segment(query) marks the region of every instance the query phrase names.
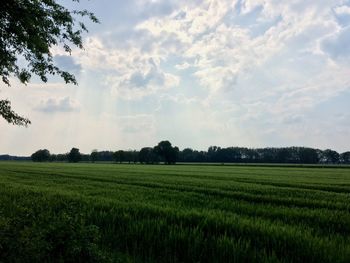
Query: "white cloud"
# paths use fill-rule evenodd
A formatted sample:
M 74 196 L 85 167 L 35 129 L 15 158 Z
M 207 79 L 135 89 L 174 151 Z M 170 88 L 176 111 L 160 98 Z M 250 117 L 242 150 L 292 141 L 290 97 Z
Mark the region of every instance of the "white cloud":
M 321 46 L 322 50 L 328 54 L 333 59 L 340 62 L 349 64 L 350 56 L 350 26 L 341 29 L 337 32 L 336 32 L 328 37 L 327 37 L 321 42 Z
M 189 63 L 185 62 L 184 63 L 175 65 L 175 68 L 179 70 L 184 70 L 190 67 L 191 65 Z
M 153 115 L 147 114 L 141 114 L 137 115 L 129 115 L 117 117 L 116 121 L 119 123 L 119 129 L 124 133 L 130 133 L 134 134 L 143 133 L 154 133 L 156 128 L 155 125 L 155 119 Z
M 304 3 L 298 0 L 292 3 L 272 1 L 241 1 L 240 15 L 244 15 L 259 7 L 261 11 L 256 14 L 255 23 L 264 20 L 276 21 L 276 17 L 281 17 L 280 21 L 274 24 L 261 35 L 252 38 L 250 26 L 244 27 L 228 22 L 227 17 L 232 15 L 238 3 L 229 1 L 204 1 L 194 7 L 191 3 L 185 4 L 168 16 L 150 19 L 138 25 L 136 29 L 148 31 L 156 40 L 161 36 L 176 37 L 180 44 L 175 51 L 182 56 L 184 62 L 174 66 L 179 69 L 188 67 L 188 60 L 194 61 L 195 73 L 200 85 L 207 87 L 213 91 L 230 90 L 242 74 L 249 74 L 257 67 L 263 66 L 264 62 L 287 48 L 292 52 L 298 52 L 304 50 L 312 50 L 317 48 L 317 40 L 332 32 L 336 27 L 336 23 L 331 16 L 330 0 L 326 3 Z M 161 49 L 163 42 L 159 40 L 157 49 Z
M 252 134 L 247 130 L 253 130 L 257 133 L 265 129 L 267 134 L 272 134 L 287 125 L 296 126 L 303 119 L 304 113 L 333 98 L 349 88 L 349 67 L 344 67 L 335 60 L 336 52 L 345 52 L 348 34 L 347 29 L 342 29 L 332 11 L 343 2 L 330 0 L 316 1 L 304 1 L 298 0 L 290 2 L 272 0 L 256 1 L 207 1 L 196 2 L 188 1 L 179 4 L 173 11 L 166 15 L 154 17 L 141 22 L 134 29 L 147 35 L 152 44 L 146 53 L 138 53 L 137 48 L 132 52 L 127 50 L 127 59 L 137 56 L 144 59 L 140 67 L 122 77 L 117 76 L 111 79 L 110 83 L 123 83 L 115 85 L 120 95 L 125 91 L 119 87 L 127 87 L 130 97 L 143 97 L 142 88 L 150 84 L 146 90 L 154 94 L 156 89 L 152 88 L 163 81 L 165 72 L 160 70 L 162 64 L 193 75 L 189 76 L 198 81 L 192 89 L 197 89 L 207 96 L 201 103 L 197 98 L 192 103 L 200 106 L 203 112 L 211 117 L 200 117 L 196 125 L 214 133 L 227 135 L 235 130 L 235 138 L 249 137 L 251 141 L 268 140 L 264 137 Z M 180 72 L 175 85 L 188 78 Z M 158 74 L 153 83 L 147 81 L 154 71 Z M 262 23 L 268 25 L 259 32 L 253 32 Z M 302 138 L 302 128 L 298 134 L 289 135 L 294 138 Z M 147 59 L 156 57 L 153 69 Z M 171 101 L 188 108 L 190 104 L 181 104 L 180 99 Z M 162 102 L 159 112 L 169 110 Z M 130 69 L 135 63 L 126 63 Z M 335 12 L 345 12 L 343 7 Z M 345 58 L 343 53 L 337 57 Z M 232 111 L 232 104 L 236 105 Z M 175 57 L 175 63 L 171 60 Z
M 74 100 L 67 96 L 68 97 L 56 98 L 48 98 L 41 101 L 39 105 L 34 109 L 45 113 L 69 112 L 79 111 L 80 105 L 76 100 Z
M 334 8 L 334 12 L 335 11 L 337 15 L 350 15 L 350 6 L 344 5 L 342 6 L 338 6 Z
M 139 99 L 147 95 L 153 94 L 160 91 L 166 90 L 170 88 L 178 86 L 179 82 L 178 77 L 172 74 L 166 73 L 159 69 L 151 59 L 148 63 L 150 65 L 143 65 L 140 68 L 123 75 L 117 76 L 112 76 L 108 77 L 107 81 L 107 85 L 112 86 L 112 92 L 118 96 L 125 99 Z
M 14 107 L 20 112 L 29 112 L 33 117 L 33 131 L 45 129 L 37 123 L 42 117 L 47 121 L 57 122 L 50 131 L 58 138 L 62 132 L 68 136 L 63 137 L 72 139 L 64 145 L 77 141 L 88 149 L 115 146 L 124 148 L 151 145 L 164 138 L 176 138 L 175 144 L 203 148 L 208 144 L 254 146 L 305 145 L 343 148 L 350 127 L 347 121 L 325 114 L 323 107 L 333 114 L 350 111 L 345 103 L 340 103 L 350 88 L 349 39 L 349 8 L 343 0 L 294 1 L 263 0 L 147 1 L 143 0 L 123 5 L 124 17 L 116 22 L 110 17 L 111 21 L 100 24 L 101 32 L 96 32 L 86 39 L 85 50 L 73 50 L 73 64 L 80 65 L 81 69 L 78 79 L 80 85 L 77 89 L 65 88 L 56 84 L 49 88 L 45 85 L 34 84 L 28 89 L 5 91 L 0 95 L 13 99 Z M 39 112 L 31 112 L 40 100 L 42 109 L 57 108 L 67 96 L 81 103 L 80 111 L 65 115 L 72 115 L 71 128 L 68 132 L 63 114 L 43 114 Z M 6 138 L 13 136 L 10 130 L 0 127 Z M 60 50 L 53 50 L 54 55 L 64 55 Z M 71 137 L 77 131 L 81 134 L 76 139 Z M 53 136 L 45 138 L 47 143 L 53 141 Z M 79 121 L 74 121 L 73 115 L 79 115 Z M 133 21 L 124 21 L 130 14 Z M 49 103 L 48 98 L 59 98 Z M 91 133 L 82 133 L 88 129 Z M 332 130 L 335 136 L 329 136 Z M 119 5 L 113 2 L 114 7 Z
M 152 50 L 148 52 L 144 51 L 134 43 L 129 48 L 123 49 L 108 49 L 99 38 L 90 38 L 86 45 L 87 52 L 81 52 L 79 56 L 80 63 L 91 70 L 96 70 L 105 76 L 105 85 L 111 88 L 111 93 L 121 98 L 129 100 L 132 99 L 138 99 L 156 92 L 178 86 L 179 82 L 178 76 L 164 71 L 161 67 L 161 61 L 164 60 L 164 56 L 156 51 Z

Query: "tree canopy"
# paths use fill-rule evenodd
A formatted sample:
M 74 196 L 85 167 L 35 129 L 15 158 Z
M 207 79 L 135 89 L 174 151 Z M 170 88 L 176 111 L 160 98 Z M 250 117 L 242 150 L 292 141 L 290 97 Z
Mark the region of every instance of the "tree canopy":
M 177 156 L 179 151 L 178 147 L 172 147 L 171 143 L 168 141 L 160 141 L 157 146 L 154 147 L 154 152 L 164 159 L 164 162 L 167 164 L 172 164 L 176 163 Z
M 94 14 L 86 10 L 70 10 L 60 4 L 55 0 L 11 0 L 2 2 L 0 12 L 0 73 L 3 83 L 10 87 L 10 77 L 17 77 L 21 83 L 26 84 L 30 81 L 32 75 L 36 75 L 44 82 L 48 82 L 48 75 L 58 75 L 67 83 L 78 84 L 74 75 L 57 67 L 54 62 L 53 55 L 51 51 L 52 47 L 58 46 L 63 48 L 70 55 L 73 46 L 83 49 L 82 37 L 82 33 L 87 31 L 85 24 L 76 18 L 86 17 L 97 24 L 98 20 Z M 11 107 L 10 101 L 6 100 L 0 100 L 0 114 L 7 122 L 17 125 L 26 125 L 30 124 L 30 120 L 19 115 L 14 112 Z M 79 2 L 79 0 L 71 0 L 74 2 Z
M 80 156 L 74 161 L 94 162 L 99 161 L 125 163 L 158 164 L 160 163 L 169 164 L 175 164 L 176 162 L 185 163 L 272 163 L 295 164 L 350 164 L 350 152 L 348 151 L 340 154 L 333 150 L 328 149 L 324 150 L 316 149 L 305 147 L 257 148 L 235 147 L 230 147 L 222 148 L 218 146 L 210 146 L 207 151 L 200 151 L 189 148 L 181 150 L 177 147 L 173 147 L 169 141 L 162 141 L 153 147 L 143 147 L 140 151 L 132 150 L 102 151 L 93 150 L 91 154 L 81 154 L 77 148 L 72 148 L 71 153 L 59 154 L 52 154 L 47 150 L 40 150 L 32 155 L 32 160 L 39 153 L 44 154 L 45 158 L 35 161 L 69 161 L 73 162 L 72 156 L 76 155 Z M 5 155 L 0 155 L 0 160 L 18 160 L 25 157 L 21 157 Z
M 154 151 L 154 148 L 150 147 L 143 147 L 140 151 L 138 155 L 139 155 L 139 159 L 140 163 L 150 164 L 154 164 L 159 162 L 159 159 L 157 155 Z
M 49 161 L 50 157 L 50 152 L 46 149 L 42 149 L 40 150 L 39 150 L 32 154 L 31 157 L 32 161 L 37 162 L 44 162 Z
M 95 148 L 91 153 L 90 155 L 90 159 L 92 162 L 96 162 L 98 159 L 98 152 Z
M 72 148 L 70 152 L 68 153 L 67 157 L 69 162 L 73 162 L 74 163 L 79 162 L 82 158 L 81 154 L 78 148 Z

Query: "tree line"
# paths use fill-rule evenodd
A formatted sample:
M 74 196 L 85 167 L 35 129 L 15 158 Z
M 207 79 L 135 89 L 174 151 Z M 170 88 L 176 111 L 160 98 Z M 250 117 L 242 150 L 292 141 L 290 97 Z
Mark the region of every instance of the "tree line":
M 207 151 L 199 151 L 188 148 L 182 150 L 179 154 L 179 162 L 202 162 L 225 163 L 269 163 L 302 164 L 350 164 L 350 152 L 345 152 L 340 154 L 336 151 L 330 149 L 324 150 L 315 149 L 313 148 L 303 147 L 259 148 L 233 147 L 222 148 L 217 146 L 210 146 Z
M 305 147 L 258 148 L 234 147 L 228 147 L 224 148 L 216 146 L 210 146 L 207 151 L 200 151 L 187 148 L 180 150 L 177 146 L 173 147 L 169 141 L 162 141 L 153 147 L 145 147 L 139 150 L 130 150 L 102 151 L 94 150 L 89 154 L 83 154 L 76 148 L 72 148 L 70 152 L 65 154 L 51 154 L 47 149 L 39 150 L 32 154 L 31 159 L 37 162 L 57 161 L 60 162 L 106 162 L 129 163 L 154 164 L 162 163 L 169 164 L 175 164 L 176 162 L 199 163 L 273 163 L 296 164 L 350 164 L 350 151 L 342 153 L 329 149 L 323 150 Z
M 151 147 L 143 147 L 140 151 L 132 150 L 119 150 L 114 152 L 112 151 L 100 151 L 94 150 L 89 154 L 81 154 L 78 148 L 72 148 L 69 153 L 61 154 L 52 154 L 46 149 L 41 149 L 37 151 L 31 155 L 31 160 L 35 162 L 55 162 L 53 161 L 62 162 L 101 162 L 99 161 L 125 163 L 123 162 L 131 163 L 135 163 L 156 164 L 160 163 L 171 164 L 175 164 L 178 159 L 179 153 L 180 152 L 178 147 L 173 147 L 169 141 L 160 141 L 157 146 Z

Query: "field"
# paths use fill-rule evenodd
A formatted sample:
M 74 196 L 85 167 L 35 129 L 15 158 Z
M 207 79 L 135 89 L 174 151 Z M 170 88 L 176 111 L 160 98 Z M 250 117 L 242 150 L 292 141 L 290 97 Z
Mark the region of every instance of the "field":
M 246 166 L 154 165 L 78 164 L 7 162 L 0 162 L 0 262 L 216 262 L 350 262 L 350 169 Z

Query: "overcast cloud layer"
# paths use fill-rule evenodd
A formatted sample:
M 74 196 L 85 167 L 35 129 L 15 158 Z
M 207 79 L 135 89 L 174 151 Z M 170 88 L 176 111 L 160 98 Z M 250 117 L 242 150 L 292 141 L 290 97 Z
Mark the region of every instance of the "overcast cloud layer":
M 210 145 L 259 147 L 272 146 L 307 146 L 321 148 L 332 148 L 341 152 L 350 149 L 350 1 L 338 0 L 291 1 L 265 0 L 149 1 L 144 0 L 130 1 L 81 1 L 80 6 L 94 12 L 102 22 L 98 25 L 89 25 L 90 31 L 85 40 L 85 50 L 74 50 L 71 57 L 66 56 L 62 50 L 54 49 L 55 63 L 77 75 L 79 86 L 68 86 L 58 79 L 53 79 L 46 85 L 34 80 L 27 88 L 13 81 L 13 88 L 1 87 L 0 98 L 9 98 L 17 111 L 31 118 L 32 124 L 27 128 L 8 125 L 4 120 L 0 120 L 0 130 L 1 138 L 0 153 L 6 153 L 27 155 L 40 148 L 47 148 L 52 152 L 66 152 L 74 146 L 87 153 L 93 150 L 139 149 L 144 146 L 152 146 L 161 140 L 167 139 L 181 148 L 186 147 L 205 149 Z

